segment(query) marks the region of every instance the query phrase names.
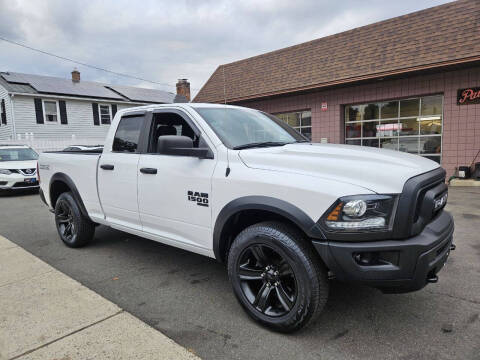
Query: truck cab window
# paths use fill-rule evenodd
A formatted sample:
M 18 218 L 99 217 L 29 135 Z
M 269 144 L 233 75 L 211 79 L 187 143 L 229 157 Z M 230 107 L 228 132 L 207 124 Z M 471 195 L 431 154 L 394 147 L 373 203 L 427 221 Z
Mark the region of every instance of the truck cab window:
M 122 117 L 117 128 L 112 147 L 112 151 L 117 152 L 136 152 L 138 146 L 140 133 L 143 123 L 144 116 L 131 116 L 129 117 Z
M 198 147 L 199 141 L 199 137 L 192 128 L 183 117 L 175 113 L 158 113 L 153 116 L 151 135 L 150 133 L 150 145 L 149 152 L 153 153 L 156 152 L 158 140 L 160 136 L 172 135 L 177 136 L 186 136 L 192 139 L 194 147 Z

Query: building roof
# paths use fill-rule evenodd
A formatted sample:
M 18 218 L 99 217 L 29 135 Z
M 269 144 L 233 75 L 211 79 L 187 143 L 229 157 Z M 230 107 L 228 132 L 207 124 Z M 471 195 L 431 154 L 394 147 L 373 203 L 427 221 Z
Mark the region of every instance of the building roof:
M 480 61 L 480 33 L 479 29 L 480 7 L 480 0 L 460 0 L 354 29 L 242 60 L 219 66 L 193 100 L 198 102 L 228 102 L 232 102 L 306 90 L 432 68 L 476 61 Z
M 187 102 L 186 98 L 173 93 L 159 90 L 128 86 L 112 85 L 82 80 L 78 82 L 74 82 L 70 79 L 12 72 L 0 72 L 0 85 L 4 87 L 9 93 L 45 94 L 54 95 L 95 98 L 109 100 L 115 100 L 125 102 L 148 103 L 162 103 Z

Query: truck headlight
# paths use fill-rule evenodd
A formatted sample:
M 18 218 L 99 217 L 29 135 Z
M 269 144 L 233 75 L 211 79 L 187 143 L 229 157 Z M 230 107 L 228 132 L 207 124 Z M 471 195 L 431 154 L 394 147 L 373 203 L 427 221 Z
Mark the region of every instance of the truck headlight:
M 371 230 L 373 231 L 390 229 L 394 213 L 397 197 L 393 195 L 357 195 L 339 198 L 326 213 L 321 217 L 325 228 L 329 231 L 337 231 L 350 232 Z
M 0 169 L 0 174 L 6 175 L 10 175 L 12 172 L 10 170 L 6 169 Z

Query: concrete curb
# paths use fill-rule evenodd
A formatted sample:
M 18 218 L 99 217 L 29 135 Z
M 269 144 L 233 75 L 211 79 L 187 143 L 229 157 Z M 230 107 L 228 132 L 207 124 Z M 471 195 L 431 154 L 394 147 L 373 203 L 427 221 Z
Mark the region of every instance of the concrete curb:
M 200 359 L 161 333 L 66 275 L 60 272 L 2 236 L 0 237 L 0 360 L 29 359 L 162 359 Z

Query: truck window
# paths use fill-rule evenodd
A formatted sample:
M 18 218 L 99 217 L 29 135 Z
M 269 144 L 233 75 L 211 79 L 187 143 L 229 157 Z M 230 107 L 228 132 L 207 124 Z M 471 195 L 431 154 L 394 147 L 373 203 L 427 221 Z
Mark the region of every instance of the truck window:
M 143 124 L 144 116 L 131 116 L 129 117 L 122 117 L 117 128 L 113 143 L 112 151 L 117 152 L 136 152 L 138 147 L 140 132 Z
M 151 153 L 155 153 L 157 148 L 158 138 L 161 136 L 169 135 L 184 136 L 190 137 L 193 141 L 194 147 L 198 147 L 199 137 L 183 117 L 175 113 L 158 113 L 153 116 L 149 145 L 150 143 L 149 152 Z

